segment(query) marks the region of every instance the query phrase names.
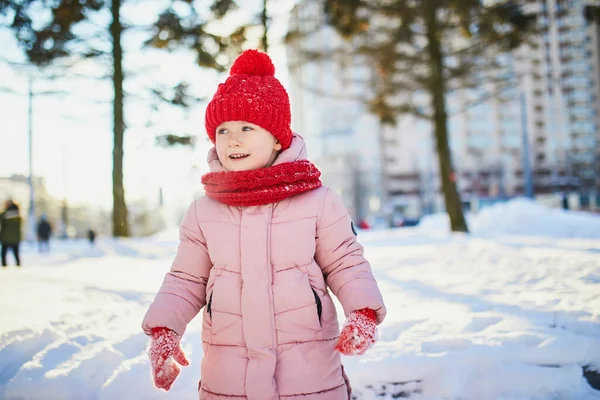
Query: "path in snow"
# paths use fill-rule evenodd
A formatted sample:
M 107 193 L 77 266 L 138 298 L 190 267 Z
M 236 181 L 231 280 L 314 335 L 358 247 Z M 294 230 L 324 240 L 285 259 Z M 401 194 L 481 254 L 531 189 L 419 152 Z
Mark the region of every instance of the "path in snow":
M 575 392 L 578 400 L 600 399 L 582 380 L 581 366 L 600 361 L 600 276 L 599 241 L 503 238 L 499 240 L 471 239 L 461 236 L 433 237 L 411 230 L 365 234 L 366 255 L 373 265 L 390 312 L 380 331 L 380 342 L 363 358 L 348 358 L 344 360 L 358 400 L 410 397 L 414 399 L 496 399 L 496 393 L 506 393 L 505 399 L 570 399 Z M 0 399 L 159 399 L 195 399 L 201 354 L 199 317 L 191 323 L 182 343 L 192 361 L 168 394 L 157 392 L 151 385 L 145 349 L 147 338 L 140 330 L 141 318 L 165 274 L 177 241 L 104 241 L 93 252 L 76 246 L 42 260 L 38 255 L 29 255 L 29 266 L 2 271 L 0 343 Z

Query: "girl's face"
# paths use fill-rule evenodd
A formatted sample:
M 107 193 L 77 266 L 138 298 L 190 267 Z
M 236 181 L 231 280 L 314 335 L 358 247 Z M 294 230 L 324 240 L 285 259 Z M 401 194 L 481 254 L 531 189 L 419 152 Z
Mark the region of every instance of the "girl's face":
M 271 166 L 275 160 L 281 147 L 279 143 L 272 134 L 268 131 L 256 125 L 243 121 L 229 121 L 223 123 L 216 128 L 216 148 L 219 159 L 224 168 L 228 171 L 242 171 L 253 170 Z

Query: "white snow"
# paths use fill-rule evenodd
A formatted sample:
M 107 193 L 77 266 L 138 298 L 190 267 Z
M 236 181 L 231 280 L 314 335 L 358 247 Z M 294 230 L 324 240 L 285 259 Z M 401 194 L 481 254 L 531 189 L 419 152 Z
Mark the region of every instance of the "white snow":
M 520 198 L 511 201 L 484 208 L 474 215 L 467 215 L 468 226 L 472 234 L 488 237 L 499 235 L 529 235 L 556 238 L 587 238 L 600 239 L 600 215 L 582 211 L 568 211 L 547 207 L 525 198 Z M 446 214 L 434 214 L 436 215 L 425 217 L 418 227 L 423 232 L 432 232 L 447 231 L 449 227 L 449 220 Z
M 358 399 L 391 399 L 406 395 L 418 400 L 600 400 L 600 393 L 590 387 L 581 374 L 584 364 L 600 369 L 600 219 L 597 215 L 546 209 L 534 203 L 519 200 L 485 209 L 470 218 L 473 235 L 449 235 L 441 217 L 428 218 L 420 227 L 358 233 L 375 271 L 388 308 L 388 317 L 380 328 L 379 341 L 364 357 L 344 357 L 344 363 Z M 182 343 L 190 362 L 168 393 L 153 388 L 146 353 L 147 338 L 141 331 L 140 322 L 172 260 L 177 244 L 177 231 L 167 231 L 148 239 L 101 240 L 93 250 L 84 242 L 55 243 L 50 255 L 40 255 L 25 247 L 22 269 L 10 266 L 0 272 L 0 399 L 196 399 L 202 353 L 200 339 L 201 317 L 196 318 L 189 326 Z

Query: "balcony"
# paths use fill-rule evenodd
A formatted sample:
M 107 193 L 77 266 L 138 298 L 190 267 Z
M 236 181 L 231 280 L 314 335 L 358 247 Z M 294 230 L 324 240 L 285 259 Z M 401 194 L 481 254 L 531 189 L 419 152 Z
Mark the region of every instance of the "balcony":
M 572 113 L 569 117 L 569 121 L 572 123 L 582 122 L 584 121 L 588 121 L 594 118 L 593 116 L 588 116 L 573 114 Z
M 561 19 L 569 15 L 568 14 L 569 9 L 565 6 L 564 5 L 560 5 L 560 3 L 557 3 L 557 8 L 555 12 L 555 17 Z
M 563 72 L 561 74 L 562 79 L 566 79 L 572 76 L 573 76 L 573 71 L 567 70 L 563 70 Z
M 544 153 L 537 153 L 535 156 L 535 162 L 538 164 L 543 164 L 546 160 L 546 154 Z
M 570 98 L 569 100 L 568 98 L 567 104 L 569 107 L 580 106 L 587 106 L 591 101 L 590 99 L 574 98 Z
M 421 193 L 419 189 L 404 190 L 399 189 L 395 190 L 396 189 L 392 189 L 387 191 L 387 193 L 391 196 L 417 196 L 421 195 Z
M 421 179 L 419 174 L 417 173 L 392 173 L 388 174 L 387 179 L 391 181 L 410 182 L 417 182 Z
M 570 54 L 561 54 L 560 59 L 562 63 L 572 62 L 573 58 L 572 54 L 568 53 Z

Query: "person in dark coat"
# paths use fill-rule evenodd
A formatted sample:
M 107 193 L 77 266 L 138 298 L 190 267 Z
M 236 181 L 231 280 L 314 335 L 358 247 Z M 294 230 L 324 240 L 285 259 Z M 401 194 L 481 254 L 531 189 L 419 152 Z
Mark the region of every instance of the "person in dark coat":
M 39 252 L 49 252 L 50 250 L 49 242 L 52 231 L 52 229 L 45 215 L 42 215 L 39 222 L 37 226 L 37 233 L 39 248 Z
M 91 228 L 89 228 L 88 233 L 88 240 L 91 246 L 94 246 L 96 235 L 95 231 Z
M 566 193 L 562 193 L 561 204 L 562 202 L 562 208 L 565 210 L 569 210 L 569 199 L 567 194 Z
M 12 200 L 7 200 L 5 203 L 5 211 L 0 214 L 0 235 L 1 255 L 2 267 L 7 267 L 7 262 L 6 258 L 9 248 L 13 253 L 14 257 L 16 261 L 16 265 L 20 267 L 19 246 L 22 239 L 21 229 L 22 225 L 22 219 L 19 208 L 17 203 Z

